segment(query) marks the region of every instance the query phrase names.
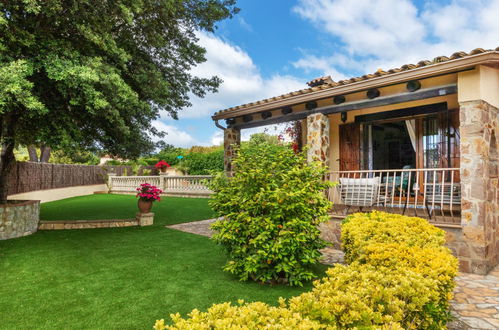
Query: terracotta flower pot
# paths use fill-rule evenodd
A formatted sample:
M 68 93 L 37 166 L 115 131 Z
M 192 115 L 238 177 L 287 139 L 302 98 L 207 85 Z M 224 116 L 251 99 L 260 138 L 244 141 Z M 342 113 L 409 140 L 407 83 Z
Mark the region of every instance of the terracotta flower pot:
M 138 202 L 138 206 L 140 213 L 149 213 L 152 207 L 153 203 L 153 201 L 149 201 L 141 199 L 139 199 Z
M 162 173 L 166 173 L 167 169 L 167 167 L 163 167 L 161 168 L 160 169 L 161 174 Z

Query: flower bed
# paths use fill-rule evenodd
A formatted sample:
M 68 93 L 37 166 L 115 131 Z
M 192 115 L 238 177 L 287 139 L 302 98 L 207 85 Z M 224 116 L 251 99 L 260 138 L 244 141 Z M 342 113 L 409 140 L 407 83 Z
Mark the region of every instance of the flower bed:
M 193 311 L 186 320 L 177 315 L 172 315 L 174 326 L 166 326 L 159 320 L 156 325 L 156 329 L 222 328 L 228 326 L 244 326 L 250 317 L 257 327 L 292 324 L 302 319 L 304 328 L 332 329 L 340 328 L 387 329 L 411 329 L 415 328 L 436 329 L 444 328 L 449 318 L 449 303 L 454 285 L 454 278 L 457 273 L 457 260 L 444 245 L 444 231 L 433 226 L 423 219 L 378 212 L 374 212 L 367 214 L 358 213 L 347 218 L 342 227 L 342 237 L 348 265 L 338 265 L 329 269 L 325 278 L 315 282 L 312 290 L 287 301 L 281 300 L 279 309 L 267 305 L 243 304 L 236 306 L 225 304 L 214 305 L 206 312 Z M 274 319 L 268 315 L 275 315 Z

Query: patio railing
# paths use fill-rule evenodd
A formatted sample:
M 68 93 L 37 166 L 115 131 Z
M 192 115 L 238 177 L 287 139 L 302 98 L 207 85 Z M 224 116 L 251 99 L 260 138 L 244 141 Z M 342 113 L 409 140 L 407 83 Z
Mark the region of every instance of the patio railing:
M 341 217 L 351 213 L 360 211 L 379 210 L 396 213 L 427 218 L 430 222 L 450 224 L 460 224 L 461 208 L 461 187 L 459 173 L 459 168 L 440 168 L 436 169 L 410 169 L 386 170 L 337 171 L 329 173 L 327 179 L 338 183 L 335 187 L 328 190 L 328 197 L 334 204 L 332 212 L 333 216 Z
M 143 183 L 149 183 L 163 190 L 163 193 L 167 195 L 209 195 L 213 192 L 207 188 L 206 181 L 211 179 L 213 176 L 205 175 L 188 175 L 184 176 L 109 176 L 109 184 L 111 192 L 116 193 L 136 193 L 136 188 L 138 187 Z

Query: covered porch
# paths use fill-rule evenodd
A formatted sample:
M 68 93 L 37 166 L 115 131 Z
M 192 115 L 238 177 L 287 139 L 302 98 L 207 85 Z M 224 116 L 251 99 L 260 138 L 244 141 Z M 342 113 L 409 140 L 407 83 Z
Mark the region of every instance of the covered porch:
M 410 216 L 422 217 L 435 224 L 461 226 L 461 185 L 459 179 L 460 168 L 437 168 L 433 169 L 409 169 L 342 171 L 330 172 L 326 180 L 334 182 L 336 186 L 328 190 L 327 195 L 333 206 L 331 212 L 333 218 L 343 219 L 347 215 L 357 212 L 367 212 L 376 210 Z
M 360 211 L 379 210 L 424 218 L 447 231 L 447 244 L 459 258 L 462 271 L 485 274 L 499 262 L 499 214 L 497 132 L 499 124 L 499 50 L 478 49 L 468 53 L 458 52 L 449 57 L 442 56 L 429 61 L 423 61 L 387 71 L 379 70 L 375 73 L 336 82 L 329 77 L 321 77 L 308 83 L 309 88 L 263 100 L 219 111 L 213 117 L 216 125 L 224 130 L 225 168 L 228 173 L 232 171 L 231 163 L 242 129 L 295 121 L 301 134 L 300 143 L 306 148 L 309 161 L 321 161 L 330 169 L 325 179 L 337 184 L 325 193 L 334 204 L 331 210 L 331 222 L 325 230 L 338 238 L 339 222 L 349 214 Z M 224 119 L 226 127 L 219 123 Z

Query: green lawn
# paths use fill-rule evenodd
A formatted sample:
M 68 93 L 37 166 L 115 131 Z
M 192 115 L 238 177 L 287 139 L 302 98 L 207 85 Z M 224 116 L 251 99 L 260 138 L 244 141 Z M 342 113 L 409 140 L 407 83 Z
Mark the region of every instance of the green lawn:
M 112 329 L 150 329 L 157 318 L 168 318 L 169 313 L 179 312 L 185 314 L 194 308 L 205 309 L 214 303 L 242 299 L 249 301 L 259 300 L 275 304 L 279 296 L 289 297 L 311 288 L 293 288 L 282 286 L 264 286 L 260 284 L 239 282 L 221 270 L 225 258 L 220 248 L 207 238 L 164 228 L 164 224 L 170 224 L 210 218 L 214 216 L 205 199 L 167 198 L 155 204 L 152 211 L 156 213 L 154 226 L 141 227 L 53 231 L 41 231 L 31 236 L 0 242 L 0 329 L 36 328 L 53 329 L 91 328 Z M 136 210 L 136 200 L 133 196 L 93 195 L 42 204 L 41 218 L 47 220 L 132 218 Z M 319 275 L 325 267 L 318 267 Z
M 116 195 L 98 194 L 71 198 L 42 204 L 40 219 L 45 220 L 90 220 L 113 219 L 125 219 L 134 218 L 137 211 L 137 200 L 134 196 L 128 195 Z M 154 203 L 151 211 L 155 213 L 154 223 L 158 226 L 162 226 L 179 223 L 213 218 L 217 215 L 208 207 L 208 199 L 198 198 L 163 197 L 162 201 Z

